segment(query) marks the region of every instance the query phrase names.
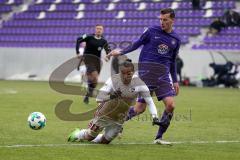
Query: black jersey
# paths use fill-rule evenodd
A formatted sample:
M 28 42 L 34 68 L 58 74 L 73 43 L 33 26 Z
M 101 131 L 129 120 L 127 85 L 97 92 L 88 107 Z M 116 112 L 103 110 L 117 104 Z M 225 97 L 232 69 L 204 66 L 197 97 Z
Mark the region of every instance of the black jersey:
M 84 54 L 89 54 L 94 55 L 98 57 L 101 57 L 101 53 L 102 49 L 105 49 L 107 55 L 111 50 L 106 39 L 103 38 L 105 37 L 101 37 L 99 38 L 95 37 L 95 34 L 89 34 L 91 35 L 84 34 L 84 35 L 78 38 L 76 44 L 76 53 L 79 54 L 79 51 L 80 43 L 85 42 L 86 42 L 86 46 L 84 50 Z

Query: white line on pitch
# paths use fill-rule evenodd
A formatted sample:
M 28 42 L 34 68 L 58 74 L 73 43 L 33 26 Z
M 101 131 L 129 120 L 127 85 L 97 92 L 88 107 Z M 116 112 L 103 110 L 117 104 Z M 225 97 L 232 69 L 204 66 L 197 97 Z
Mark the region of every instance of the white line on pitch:
M 0 94 L 17 94 L 19 92 L 17 90 L 11 89 L 1 89 L 0 92 Z
M 86 143 L 75 143 L 73 144 L 24 144 L 8 145 L 0 145 L 0 148 L 13 148 L 30 147 L 53 147 L 70 146 L 87 146 L 98 145 L 100 144 Z M 230 143 L 240 143 L 240 141 L 236 140 L 237 141 L 230 141 L 222 140 L 220 141 L 180 141 L 170 142 L 173 144 L 213 144 Z M 114 143 L 111 145 L 150 145 L 154 143 L 152 143 Z

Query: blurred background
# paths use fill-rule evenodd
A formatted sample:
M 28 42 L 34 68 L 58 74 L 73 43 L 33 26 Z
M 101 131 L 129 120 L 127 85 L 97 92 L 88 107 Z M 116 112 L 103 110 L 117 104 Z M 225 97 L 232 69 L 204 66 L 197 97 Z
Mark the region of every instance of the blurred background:
M 153 25 L 159 25 L 159 21 L 160 9 L 169 7 L 175 9 L 176 15 L 174 30 L 181 36 L 182 44 L 177 62 L 178 66 L 178 74 L 182 85 L 189 86 L 196 86 L 200 87 L 205 86 L 230 87 L 239 88 L 240 72 L 240 1 L 236 0 L 149 0 L 145 1 L 141 0 L 0 0 L 0 79 L 5 80 L 39 80 L 48 81 L 50 75 L 57 67 L 76 55 L 75 50 L 76 38 L 86 33 L 94 33 L 94 26 L 101 23 L 105 28 L 104 36 L 109 41 L 112 48 L 122 48 L 126 47 L 133 41 L 137 40 L 146 28 Z M 106 63 L 103 59 L 103 68 L 100 75 L 100 81 L 104 82 L 110 75 L 111 62 Z M 79 72 L 75 69 L 67 78 L 68 81 L 80 81 L 81 77 Z M 139 49 L 127 55 L 135 62 L 138 62 Z

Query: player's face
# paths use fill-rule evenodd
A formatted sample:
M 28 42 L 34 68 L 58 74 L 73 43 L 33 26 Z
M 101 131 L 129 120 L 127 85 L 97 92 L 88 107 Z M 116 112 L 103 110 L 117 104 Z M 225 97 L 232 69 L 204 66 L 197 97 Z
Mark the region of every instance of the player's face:
M 97 36 L 101 36 L 103 33 L 103 26 L 96 26 L 95 29 L 95 33 Z
M 170 17 L 170 13 L 166 14 L 161 14 L 160 17 L 160 23 L 162 30 L 164 30 L 166 32 L 171 32 L 174 21 L 174 19 Z
M 120 72 L 121 72 L 120 76 L 121 75 L 122 82 L 127 85 L 130 84 L 130 83 L 132 79 L 132 77 L 134 73 L 132 67 L 123 67 Z

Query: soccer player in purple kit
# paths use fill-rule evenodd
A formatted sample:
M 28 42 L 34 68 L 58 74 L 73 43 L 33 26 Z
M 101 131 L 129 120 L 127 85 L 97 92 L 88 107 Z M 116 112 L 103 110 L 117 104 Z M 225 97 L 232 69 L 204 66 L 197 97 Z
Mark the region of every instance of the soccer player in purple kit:
M 159 144 L 172 144 L 169 142 L 167 142 L 162 139 L 163 135 L 169 127 L 171 120 L 173 116 L 174 106 L 175 108 L 174 96 L 178 95 L 179 91 L 179 85 L 177 79 L 176 68 L 176 64 L 175 60 L 180 48 L 181 41 L 179 37 L 173 30 L 173 26 L 175 18 L 175 14 L 173 9 L 169 8 L 161 9 L 160 16 L 160 26 L 153 26 L 145 30 L 141 37 L 129 47 L 121 51 L 119 50 L 114 50 L 107 55 L 107 57 L 114 56 L 123 55 L 133 51 L 143 45 L 139 58 L 138 68 L 138 72 L 139 76 L 146 84 L 150 90 L 152 94 L 154 91 L 159 101 L 164 101 L 165 109 L 159 122 L 153 122 L 159 125 L 159 129 L 155 138 L 154 143 Z M 146 107 L 146 103 L 143 98 L 139 97 L 135 106 L 129 109 L 128 118 L 129 119 L 145 111 Z

